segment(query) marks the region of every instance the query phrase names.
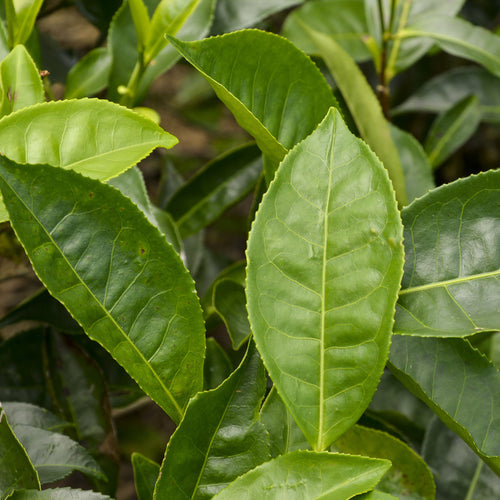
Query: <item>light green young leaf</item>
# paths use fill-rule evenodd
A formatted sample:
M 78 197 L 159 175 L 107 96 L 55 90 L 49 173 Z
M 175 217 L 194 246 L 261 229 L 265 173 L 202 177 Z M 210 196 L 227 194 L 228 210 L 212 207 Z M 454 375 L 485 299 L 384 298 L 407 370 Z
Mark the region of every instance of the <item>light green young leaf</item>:
M 131 12 L 132 19 L 135 29 L 137 40 L 137 51 L 142 57 L 148 44 L 149 37 L 151 33 L 151 25 L 147 8 L 143 1 L 144 0 L 128 0 L 128 4 Z
M 239 124 L 253 136 L 264 155 L 269 157 L 275 167 L 280 162 L 290 148 L 310 134 L 326 114 L 330 106 L 336 105 L 331 89 L 313 62 L 287 40 L 276 35 L 258 30 L 245 30 L 200 41 L 187 43 L 171 38 L 171 43 L 207 80 L 220 98 L 234 115 Z M 273 178 L 274 172 L 269 171 L 265 174 L 269 182 Z
M 80 98 L 93 96 L 106 88 L 109 76 L 111 65 L 111 55 L 108 48 L 99 47 L 90 51 L 71 68 L 67 76 L 64 97 L 68 99 Z
M 407 204 L 407 199 L 404 175 L 398 153 L 391 136 L 390 130 L 379 103 L 364 75 L 353 60 L 335 40 L 303 24 L 304 35 L 308 36 L 317 48 L 317 53 L 322 57 L 333 76 L 344 98 L 359 131 L 361 136 L 378 156 L 388 171 L 394 187 L 399 205 L 403 206 Z
M 14 32 L 13 31 L 12 47 L 19 44 L 25 44 L 28 40 L 33 30 L 37 16 L 43 3 L 43 0 L 13 0 L 12 4 L 15 10 L 15 23 L 13 28 Z M 6 6 L 12 2 L 8 1 L 6 5 Z
M 336 110 L 332 109 L 314 133 L 292 150 L 282 163 L 274 181 L 264 196 L 251 231 L 247 253 L 247 300 L 250 322 L 257 345 L 277 390 L 314 449 L 323 450 L 358 420 L 368 405 L 380 378 L 387 358 L 392 328 L 394 307 L 401 278 L 403 261 L 402 226 L 387 172 L 365 143 L 351 134 Z
M 89 336 L 103 345 L 140 385 L 142 389 L 168 413 L 174 421 L 179 422 L 190 397 L 201 388 L 203 379 L 202 367 L 205 346 L 203 318 L 192 280 L 178 255 L 131 201 L 114 188 L 67 170 L 46 166 L 18 166 L 4 157 L 0 161 L 0 185 L 16 232 L 27 252 L 38 275 L 52 294 L 65 305 Z
M 12 430 L 7 420 L 7 417 L 0 403 L 0 499 L 4 500 L 10 497 L 13 491 L 22 488 L 35 488 L 40 489 L 40 483 L 34 467 L 29 458 L 27 453 Z
M 478 99 L 482 120 L 491 123 L 500 123 L 500 95 L 498 91 L 499 79 L 483 68 L 475 66 L 457 67 L 445 73 L 440 74 L 429 80 L 404 102 L 391 110 L 394 116 L 409 112 L 422 112 L 441 113 L 446 111 L 462 99 L 474 94 Z
M 36 66 L 26 49 L 23 45 L 17 45 L 10 53 L 7 57 L 3 59 L 0 65 L 0 84 L 1 88 L 0 103 L 0 117 L 11 113 L 25 107 L 40 103 L 44 101 L 44 91 L 43 84 Z
M 498 307 L 500 299 L 500 206 L 498 202 L 500 189 L 500 170 L 491 170 L 437 188 L 414 202 L 402 211 L 405 251 L 405 269 L 396 312 L 394 332 L 402 334 L 444 337 L 457 337 L 471 335 L 480 331 L 500 330 L 500 311 Z
M 155 485 L 160 471 L 160 467 L 157 463 L 138 453 L 132 453 L 131 460 L 133 468 L 135 486 L 138 500 L 153 500 L 153 494 Z
M 154 494 L 154 499 L 161 500 L 169 498 L 186 499 L 208 499 L 238 477 L 269 459 L 269 438 L 264 426 L 258 419 L 258 411 L 266 389 L 266 374 L 258 352 L 252 342 L 244 359 L 236 371 L 216 389 L 196 395 L 191 401 L 182 422 L 170 439 Z
M 500 475 L 500 372 L 482 355 L 470 346 L 468 341 L 461 339 L 420 338 L 407 336 L 394 336 L 389 361 L 389 367 L 399 380 L 414 394 L 425 402 L 449 428 L 459 435 L 496 473 Z
M 9 48 L 8 35 L 6 27 L 3 21 L 0 21 L 0 61 L 2 61 L 9 53 L 10 52 Z
M 0 120 L 0 153 L 17 163 L 46 164 L 71 169 L 97 179 L 106 180 L 121 173 L 137 163 L 157 147 L 170 148 L 178 142 L 176 138 L 152 122 L 129 110 L 108 101 L 95 99 L 84 99 L 44 103 L 20 110 L 5 117 Z M 3 203 L 0 209 L 0 222 L 8 219 Z
M 384 460 L 322 452 L 301 451 L 299 450 L 279 457 L 270 461 L 243 475 L 215 496 L 213 500 L 233 500 L 239 498 L 247 500 L 274 500 L 278 498 L 285 498 L 289 500 L 314 500 L 318 499 L 341 500 L 349 499 L 358 494 L 372 490 L 390 467 L 390 461 Z
M 434 169 L 442 164 L 446 159 L 469 139 L 475 132 L 481 120 L 481 113 L 478 99 L 474 95 L 461 100 L 435 120 L 426 138 L 425 147 L 431 165 Z
M 475 26 L 464 20 L 446 15 L 431 15 L 420 17 L 417 22 L 399 32 L 401 38 L 423 37 L 432 39 L 445 51 L 453 55 L 474 61 L 483 66 L 496 76 L 500 76 L 500 37 L 493 33 L 481 27 Z
M 31 490 L 20 490 L 15 492 L 10 498 L 10 500 L 111 500 L 111 497 L 100 494 L 93 491 L 67 488 L 52 488 L 41 491 Z

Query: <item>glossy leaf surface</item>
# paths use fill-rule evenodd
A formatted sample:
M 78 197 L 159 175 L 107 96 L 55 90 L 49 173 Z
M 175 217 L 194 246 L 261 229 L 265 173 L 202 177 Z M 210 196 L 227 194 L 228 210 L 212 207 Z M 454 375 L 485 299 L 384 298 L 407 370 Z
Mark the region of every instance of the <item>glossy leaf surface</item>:
M 111 497 L 106 496 L 89 490 L 85 490 L 66 488 L 54 488 L 41 491 L 31 490 L 26 490 L 16 491 L 10 498 L 13 500 L 111 500 Z
M 155 462 L 145 457 L 139 453 L 133 453 L 131 459 L 133 468 L 136 491 L 138 500 L 152 500 L 154 489 L 160 470 L 160 466 Z
M 5 413 L 0 403 L 0 499 L 3 500 L 9 497 L 15 489 L 24 488 L 40 488 L 40 483 L 36 472 L 25 450 L 13 432 L 9 424 Z
M 257 146 L 253 144 L 243 146 L 222 155 L 209 163 L 186 182 L 172 197 L 165 208 L 173 217 L 182 236 L 186 237 L 200 230 L 212 222 L 227 209 L 248 194 L 254 187 L 262 171 L 261 153 Z
M 467 336 L 479 331 L 496 330 L 500 329 L 500 311 L 498 307 L 500 299 L 500 227 L 498 223 L 500 216 L 499 194 L 500 188 L 500 171 L 491 170 L 435 189 L 403 210 L 402 217 L 405 230 L 405 270 L 398 302 L 394 331 L 398 333 L 429 336 Z
M 262 201 L 251 232 L 247 254 L 247 300 L 251 327 L 259 350 L 279 393 L 314 449 L 323 450 L 357 420 L 368 404 L 375 390 L 387 358 L 395 302 L 401 277 L 403 256 L 401 224 L 391 185 L 383 166 L 364 143 L 350 133 L 337 111 L 332 110 L 313 134 L 291 151 L 282 164 L 273 183 Z
M 190 397 L 201 388 L 203 359 L 205 346 L 203 320 L 193 282 L 178 255 L 131 201 L 113 188 L 70 171 L 47 166 L 18 166 L 4 158 L 1 162 L 1 186 L 11 217 L 11 221 L 39 276 L 53 295 L 65 305 L 83 327 L 88 335 L 105 347 L 139 384 L 174 420 L 179 421 Z
M 139 53 L 143 53 L 146 47 L 149 36 L 151 32 L 151 26 L 147 7 L 142 0 L 127 0 L 135 30 L 137 39 L 137 49 Z
M 428 133 L 425 144 L 425 149 L 428 155 L 431 165 L 435 168 L 442 164 L 446 159 L 469 139 L 474 134 L 481 120 L 481 115 L 478 100 L 474 95 L 461 100 L 439 117 L 436 120 Z
M 44 101 L 44 91 L 42 82 L 37 68 L 34 62 L 24 46 L 18 44 L 2 61 L 0 65 L 0 82 L 2 91 L 0 98 L 0 116 L 6 115 L 18 110 Z
M 327 112 L 329 107 L 335 105 L 333 94 L 314 63 L 288 41 L 273 34 L 256 30 L 246 30 L 196 42 L 185 43 L 171 38 L 172 45 L 209 81 L 218 96 L 232 112 L 240 125 L 254 137 L 262 152 L 274 162 L 279 163 L 291 147 L 311 133 Z M 241 58 L 243 52 L 248 55 Z
M 318 453 L 307 451 L 297 451 L 279 457 L 264 464 L 239 478 L 213 498 L 217 500 L 232 500 L 236 498 L 244 500 L 257 500 L 283 498 L 295 500 L 328 498 L 330 500 L 343 500 L 351 498 L 356 495 L 373 489 L 386 471 L 390 468 L 390 461 L 329 453 Z
M 251 344 L 244 359 L 237 370 L 222 384 L 215 390 L 198 394 L 191 401 L 181 424 L 171 438 L 168 444 L 159 479 L 155 489 L 154 498 L 160 500 L 167 498 L 185 499 L 209 499 L 225 486 L 241 475 L 269 459 L 269 439 L 264 426 L 258 419 L 258 412 L 266 387 L 265 371 L 255 346 Z
M 477 351 L 465 340 L 458 339 L 419 338 L 407 336 L 394 336 L 389 361 L 391 370 L 408 389 L 421 399 L 488 464 L 496 473 L 500 474 L 500 373 Z

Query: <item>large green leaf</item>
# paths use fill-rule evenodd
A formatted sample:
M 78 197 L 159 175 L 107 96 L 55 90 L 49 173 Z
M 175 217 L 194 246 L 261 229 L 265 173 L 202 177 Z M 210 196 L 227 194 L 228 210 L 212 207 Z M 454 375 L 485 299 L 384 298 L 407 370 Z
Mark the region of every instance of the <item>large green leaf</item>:
M 474 94 L 478 99 L 483 121 L 494 123 L 500 122 L 500 94 L 498 90 L 499 79 L 483 68 L 475 66 L 465 66 L 456 68 L 436 76 L 428 81 L 406 100 L 392 110 L 393 115 L 409 112 L 428 112 L 439 113 L 444 112 L 462 99 Z
M 378 156 L 388 171 L 394 187 L 399 204 L 404 207 L 407 203 L 405 180 L 398 153 L 391 136 L 390 128 L 384 116 L 380 105 L 365 77 L 354 61 L 344 49 L 333 39 L 303 24 L 304 35 L 308 36 L 317 49 L 317 53 L 322 57 L 333 76 L 343 96 L 361 136 Z
M 25 450 L 16 437 L 8 423 L 6 415 L 0 403 L 0 499 L 3 500 L 9 497 L 14 490 L 21 488 L 40 488 L 40 483 L 36 472 Z
M 458 102 L 452 107 L 436 119 L 428 133 L 425 144 L 425 149 L 428 155 L 431 166 L 435 168 L 442 164 L 446 159 L 469 139 L 474 134 L 481 120 L 481 114 L 478 100 L 474 95 L 463 99 Z
M 500 372 L 482 355 L 470 346 L 468 341 L 461 339 L 420 338 L 407 336 L 394 336 L 390 356 L 390 369 L 406 387 L 421 399 L 489 465 L 496 473 L 500 475 Z
M 187 408 L 184 419 L 169 441 L 158 481 L 155 488 L 154 498 L 160 500 L 168 498 L 185 499 L 209 499 L 228 484 L 241 475 L 269 459 L 269 439 L 264 426 L 258 419 L 258 412 L 266 387 L 266 375 L 259 354 L 252 343 L 238 369 L 222 384 L 215 390 L 201 393 L 194 397 Z
M 180 421 L 189 398 L 202 387 L 202 368 L 205 344 L 202 314 L 192 281 L 179 256 L 130 200 L 115 189 L 71 171 L 47 166 L 18 166 L 5 158 L 0 158 L 0 184 L 16 233 L 23 244 L 38 275 L 53 295 L 65 305 L 91 338 L 103 345 L 151 397 L 176 421 Z
M 356 495 L 373 489 L 390 466 L 390 462 L 386 460 L 374 459 L 329 453 L 317 453 L 309 451 L 296 451 L 279 457 L 260 466 L 239 478 L 215 496 L 213 500 L 233 500 L 237 498 L 243 498 L 247 500 L 273 500 L 277 498 L 285 498 L 289 500 L 317 499 L 340 500 L 349 499 Z
M 155 462 L 145 457 L 139 453 L 133 453 L 131 459 L 133 468 L 136 491 L 138 500 L 153 500 L 154 489 L 160 470 L 160 466 Z
M 209 81 L 218 96 L 232 112 L 239 124 L 253 136 L 263 153 L 271 159 L 274 165 L 280 162 L 290 148 L 310 134 L 326 114 L 329 107 L 336 104 L 331 90 L 313 62 L 287 40 L 271 33 L 255 30 L 245 30 L 200 41 L 187 43 L 171 38 L 172 45 Z M 268 180 L 272 179 L 273 172 L 266 172 Z
M 403 38 L 419 37 L 430 38 L 436 42 L 442 49 L 453 55 L 474 61 L 480 64 L 496 76 L 500 76 L 500 37 L 493 33 L 483 28 L 475 26 L 464 20 L 444 15 L 432 15 L 420 16 L 416 22 L 399 32 L 399 36 Z
M 375 390 L 387 359 L 395 304 L 401 278 L 403 261 L 402 228 L 391 185 L 385 169 L 365 143 L 351 134 L 336 110 L 332 109 L 314 133 L 292 150 L 282 163 L 275 179 L 260 205 L 248 243 L 247 298 L 250 322 L 259 350 L 279 393 L 314 449 L 323 450 L 357 420 L 367 406 Z
M 91 99 L 82 99 L 44 103 L 22 109 L 5 117 L 0 120 L 0 152 L 15 162 L 32 164 L 43 163 L 75 170 L 93 178 L 108 179 L 117 175 L 134 165 L 146 156 L 156 147 L 170 148 L 177 143 L 177 139 L 149 120 L 132 111 L 105 100 Z M 0 220 L 7 220 L 6 207 L 0 206 Z
M 52 488 L 41 491 L 31 490 L 23 490 L 17 491 L 9 498 L 12 500 L 110 500 L 112 498 L 89 490 L 85 490 L 66 488 Z
M 28 425 L 55 432 L 62 431 L 70 425 L 70 424 L 46 409 L 29 403 L 17 402 L 4 402 L 3 405 L 4 410 L 10 422 L 14 423 L 17 425 Z
M 500 311 L 498 306 L 500 299 L 500 227 L 498 223 L 500 216 L 499 194 L 500 188 L 500 170 L 493 170 L 439 187 L 414 202 L 402 212 L 405 248 L 405 270 L 398 302 L 394 329 L 395 333 L 431 336 L 465 336 L 484 331 L 500 329 Z
M 40 103 L 44 101 L 44 88 L 37 67 L 29 54 L 23 45 L 17 45 L 10 53 L 0 64 L 0 83 L 1 87 L 0 104 L 0 117 L 20 109 L 35 104 Z

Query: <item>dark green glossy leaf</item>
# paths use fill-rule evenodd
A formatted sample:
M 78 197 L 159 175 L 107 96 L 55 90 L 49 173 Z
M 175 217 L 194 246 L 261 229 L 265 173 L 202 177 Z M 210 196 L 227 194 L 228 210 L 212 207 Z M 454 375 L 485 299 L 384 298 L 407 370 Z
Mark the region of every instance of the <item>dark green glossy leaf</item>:
M 429 161 L 421 144 L 410 134 L 390 124 L 391 136 L 398 151 L 404 175 L 408 202 L 410 203 L 415 199 L 422 196 L 435 187 L 435 184 L 431 167 Z
M 445 111 L 467 96 L 474 95 L 478 98 L 482 119 L 488 122 L 495 123 L 500 122 L 500 94 L 498 90 L 499 79 L 483 68 L 474 66 L 466 66 L 453 69 L 437 76 L 428 81 L 404 102 L 392 110 L 393 115 L 409 112 L 427 112 L 440 113 Z
M 390 461 L 322 452 L 318 453 L 307 451 L 296 451 L 279 457 L 260 466 L 239 478 L 215 496 L 213 500 L 232 500 L 239 498 L 247 500 L 273 500 L 277 498 L 285 498 L 289 500 L 317 499 L 340 500 L 349 499 L 356 495 L 373 489 L 390 466 Z
M 273 34 L 256 30 L 245 30 L 218 37 L 210 38 L 203 41 L 186 43 L 171 38 L 172 45 L 209 81 L 218 96 L 232 112 L 239 124 L 253 136 L 262 152 L 277 165 L 283 158 L 288 150 L 311 133 L 327 112 L 329 107 L 336 104 L 331 90 L 315 65 L 300 51 L 285 39 Z M 273 172 L 265 172 L 268 180 L 272 180 Z
M 160 466 L 155 462 L 145 457 L 139 453 L 133 453 L 131 459 L 133 468 L 136 491 L 138 500 L 153 500 L 153 494 L 156 481 L 157 481 L 160 470 Z
M 481 120 L 481 114 L 478 100 L 474 95 L 463 99 L 458 102 L 452 107 L 436 119 L 428 133 L 425 144 L 425 149 L 428 155 L 431 166 L 435 168 L 442 164 L 446 159 L 469 139 L 474 134 Z
M 6 415 L 0 403 L 0 499 L 3 500 L 11 496 L 13 491 L 20 488 L 40 488 L 40 483 L 36 472 L 24 448 L 16 437 L 8 423 Z
M 394 336 L 389 360 L 391 370 L 406 387 L 422 400 L 455 432 L 498 474 L 500 473 L 500 379 L 500 372 L 482 355 L 470 346 L 466 340 L 454 339 L 420 338 L 407 336 Z
M 317 48 L 304 31 L 304 24 L 312 29 L 332 38 L 356 61 L 363 61 L 370 58 L 370 52 L 363 40 L 368 36 L 368 29 L 365 14 L 364 0 L 320 0 L 312 2 L 308 2 L 294 11 L 287 18 L 283 28 L 283 35 L 308 54 L 317 54 Z
M 500 189 L 500 170 L 491 170 L 435 189 L 403 210 L 402 217 L 405 230 L 405 270 L 398 302 L 394 329 L 395 333 L 430 336 L 467 336 L 481 331 L 496 330 L 500 329 L 500 312 L 498 308 L 500 297 L 500 227 L 497 222 L 500 217 L 499 193 Z
M 155 488 L 154 498 L 160 500 L 168 498 L 184 499 L 209 499 L 237 477 L 269 459 L 269 439 L 264 426 L 258 419 L 258 412 L 266 387 L 265 371 L 255 346 L 251 343 L 246 356 L 236 371 L 223 383 L 217 389 L 199 394 L 192 399 L 186 411 L 184 419 L 169 441 L 158 481 Z
M 0 104 L 0 116 L 6 115 L 25 107 L 35 104 L 40 103 L 44 101 L 44 88 L 37 67 L 29 54 L 23 45 L 18 45 L 12 50 L 8 56 L 3 59 L 0 65 L 0 83 L 1 87 Z
M 25 490 L 17 491 L 9 498 L 12 500 L 111 500 L 111 498 L 92 491 L 67 488 L 54 488 L 41 491 L 31 490 Z
M 474 454 L 470 448 L 454 433 L 443 424 L 436 416 L 427 432 L 422 452 L 423 457 L 435 473 L 437 493 L 436 500 L 448 500 L 452 498 L 456 500 L 476 500 L 495 499 L 500 489 L 500 478 Z
M 205 390 L 209 390 L 214 389 L 220 385 L 232 372 L 232 363 L 222 347 L 217 342 L 214 338 L 207 338 L 206 351 L 206 356 L 204 366 L 204 386 Z
M 387 358 L 392 327 L 394 306 L 401 277 L 403 256 L 401 223 L 387 172 L 365 143 L 351 134 L 337 112 L 333 108 L 314 133 L 292 150 L 282 163 L 275 178 L 261 204 L 251 232 L 247 253 L 247 299 L 250 322 L 257 345 L 277 390 L 314 449 L 324 450 L 357 420 L 366 408 L 376 388 Z
M 53 413 L 39 406 L 33 405 L 29 403 L 15 402 L 3 402 L 3 408 L 10 422 L 14 425 L 27 425 L 55 432 L 62 431 L 69 426 L 69 423 L 63 420 Z
M 239 147 L 217 158 L 209 163 L 186 182 L 174 195 L 167 204 L 166 209 L 173 217 L 182 236 L 186 237 L 200 230 L 212 222 L 227 209 L 247 195 L 254 187 L 262 171 L 261 153 L 257 146 L 253 144 Z
M 416 22 L 399 32 L 399 36 L 403 38 L 418 37 L 431 38 L 444 50 L 453 55 L 474 61 L 483 66 L 496 76 L 500 76 L 500 37 L 493 33 L 483 28 L 475 26 L 464 20 L 446 15 L 432 15 L 420 16 Z
M 381 431 L 355 425 L 340 437 L 332 446 L 332 451 L 370 457 L 387 459 L 391 461 L 392 466 L 379 483 L 377 489 L 394 495 L 401 500 L 434 500 L 436 490 L 432 474 L 425 462 L 405 443 Z
M 39 276 L 53 295 L 65 305 L 91 338 L 102 344 L 152 398 L 176 421 L 180 421 L 189 398 L 202 387 L 202 366 L 205 346 L 203 320 L 193 282 L 179 257 L 157 229 L 150 225 L 134 204 L 115 189 L 71 171 L 47 166 L 18 166 L 4 158 L 0 158 L 1 176 L 0 183 L 15 231 L 23 244 Z
M 107 86 L 111 64 L 111 55 L 108 48 L 99 47 L 89 52 L 72 67 L 67 76 L 64 97 L 68 99 L 88 97 L 95 95 L 105 89 Z

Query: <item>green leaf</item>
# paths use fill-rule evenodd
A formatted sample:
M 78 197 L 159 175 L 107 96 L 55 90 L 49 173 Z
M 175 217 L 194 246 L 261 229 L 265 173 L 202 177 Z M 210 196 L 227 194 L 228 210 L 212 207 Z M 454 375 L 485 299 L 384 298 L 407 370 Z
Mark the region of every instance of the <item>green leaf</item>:
M 147 45 L 149 37 L 151 33 L 151 25 L 147 8 L 143 1 L 144 0 L 128 0 L 128 2 L 137 38 L 137 50 L 139 54 L 143 54 Z
M 0 61 L 4 59 L 9 53 L 10 52 L 9 48 L 8 35 L 7 30 L 3 21 L 1 22 L 0 23 Z
M 155 462 L 138 453 L 132 453 L 131 460 L 133 468 L 135 485 L 138 500 L 153 500 L 153 494 L 156 481 L 157 481 L 160 470 L 160 466 Z
M 435 184 L 431 167 L 425 151 L 419 142 L 410 134 L 398 128 L 391 124 L 390 127 L 391 136 L 398 151 L 404 175 L 408 202 L 410 203 L 415 199 L 422 196 L 435 187 Z
M 225 380 L 229 377 L 232 371 L 232 365 L 230 360 L 223 348 L 220 346 L 214 338 L 211 337 L 206 340 L 206 355 L 204 367 L 204 386 L 205 390 L 209 390 L 214 389 L 220 385 Z
M 10 498 L 10 500 L 111 500 L 111 498 L 95 492 L 87 490 L 74 489 L 68 488 L 54 488 L 41 491 L 31 490 L 24 490 L 16 491 Z
M 475 176 L 471 176 L 437 188 L 414 202 L 402 212 L 405 248 L 405 269 L 397 307 L 394 333 L 429 336 L 446 336 L 455 337 L 471 335 L 480 331 L 496 330 L 500 329 L 500 313 L 497 300 L 500 296 L 500 229 L 497 222 L 500 217 L 500 206 L 498 202 L 500 186 L 500 170 L 492 170 Z
M 258 348 L 277 390 L 314 449 L 322 450 L 355 423 L 368 405 L 383 371 L 389 348 L 395 303 L 401 277 L 403 259 L 402 228 L 391 185 L 385 169 L 365 143 L 351 134 L 336 111 L 332 109 L 314 133 L 290 152 L 283 162 L 258 211 L 248 242 L 247 299 L 250 322 Z
M 92 96 L 100 92 L 106 88 L 109 76 L 111 65 L 111 55 L 108 48 L 99 47 L 90 51 L 71 68 L 67 75 L 64 95 L 65 99 L 70 99 L 88 97 Z
M 192 281 L 179 256 L 130 200 L 113 188 L 70 171 L 46 166 L 18 166 L 5 158 L 0 158 L 0 184 L 17 236 L 23 244 L 38 275 L 53 295 L 65 305 L 89 336 L 103 345 L 139 384 L 144 391 L 178 423 L 189 398 L 202 387 L 202 368 L 205 345 L 202 314 Z
M 166 209 L 173 217 L 182 236 L 186 237 L 197 232 L 215 220 L 226 210 L 252 191 L 262 171 L 261 153 L 257 146 L 251 144 L 242 146 L 225 153 L 209 163 L 186 182 L 173 196 L 167 204 Z
M 388 171 L 395 190 L 398 203 L 402 206 L 407 205 L 407 199 L 404 175 L 398 153 L 391 136 L 390 129 L 377 99 L 365 77 L 354 61 L 337 42 L 325 35 L 312 29 L 308 25 L 303 25 L 304 34 L 308 36 L 317 48 L 317 52 L 324 60 L 329 70 L 332 74 L 345 100 L 361 136 L 378 156 Z
M 437 492 L 436 500 L 448 500 L 452 498 L 456 500 L 482 500 L 490 498 L 495 498 L 500 490 L 500 478 L 475 455 L 469 447 L 454 433 L 443 424 L 436 416 L 428 429 L 422 451 L 423 458 L 435 472 Z
M 353 497 L 357 500 L 398 500 L 398 497 L 376 490 L 372 490 L 374 491 Z
M 365 13 L 364 0 L 318 0 L 313 2 L 308 2 L 293 11 L 287 18 L 283 27 L 283 35 L 308 54 L 317 54 L 317 47 L 304 30 L 304 24 L 314 30 L 332 38 L 356 61 L 363 61 L 372 57 L 364 41 L 369 33 Z
M 500 372 L 482 355 L 470 346 L 467 340 L 459 339 L 421 338 L 406 336 L 394 336 L 390 356 L 390 369 L 405 386 L 431 408 L 452 431 L 456 432 L 498 475 L 500 472 L 500 402 Z
M 8 423 L 7 418 L 1 404 L 0 405 L 0 499 L 3 500 L 11 496 L 13 491 L 20 488 L 40 488 L 40 483 L 36 472 L 24 448 L 16 437 Z
M 14 0 L 13 4 L 15 8 L 15 16 L 16 20 L 14 28 L 14 36 L 12 46 L 20 44 L 25 44 L 28 40 L 34 28 L 37 16 L 43 3 L 43 0 Z
M 215 496 L 213 500 L 233 500 L 237 498 L 244 498 L 248 500 L 257 500 L 283 498 L 290 500 L 316 499 L 341 500 L 349 499 L 356 495 L 373 489 L 386 471 L 390 468 L 390 462 L 384 460 L 337 454 L 323 452 L 319 453 L 308 451 L 296 451 L 279 457 L 264 464 L 239 478 Z
M 108 179 L 115 176 L 133 166 L 150 153 L 156 147 L 170 148 L 177 143 L 177 139 L 152 122 L 125 108 L 104 100 L 92 99 L 82 99 L 44 103 L 20 110 L 5 117 L 0 120 L 0 152 L 17 163 L 43 163 L 75 170 L 93 178 Z M 8 216 L 2 203 L 0 207 L 0 221 L 7 220 Z
M 436 487 L 431 472 L 425 462 L 407 445 L 402 441 L 380 431 L 355 425 L 339 438 L 332 446 L 332 451 L 370 457 L 387 459 L 391 461 L 392 466 L 379 483 L 377 489 L 394 495 L 401 500 L 434 500 Z
M 474 66 L 466 66 L 452 69 L 429 80 L 404 102 L 393 109 L 391 114 L 396 115 L 409 112 L 425 112 L 440 113 L 446 111 L 462 99 L 471 95 L 478 97 L 481 114 L 483 120 L 490 123 L 500 123 L 500 93 L 498 93 L 499 79 L 483 68 Z
M 431 166 L 435 168 L 441 165 L 446 159 L 469 139 L 474 134 L 481 120 L 481 114 L 477 97 L 471 96 L 461 100 L 443 114 L 439 116 L 433 124 L 427 136 L 425 144 L 425 149 L 428 155 Z
M 198 394 L 191 400 L 183 420 L 169 441 L 158 481 L 155 488 L 154 498 L 160 500 L 168 498 L 185 499 L 208 499 L 239 476 L 269 459 L 269 439 L 263 425 L 258 419 L 258 412 L 266 387 L 266 374 L 259 355 L 252 342 L 238 369 L 222 384 L 217 389 Z
M 3 402 L 3 408 L 10 422 L 16 425 L 26 425 L 35 427 L 54 432 L 62 431 L 69 426 L 69 423 L 44 408 L 29 403 L 17 402 Z
M 464 20 L 444 15 L 430 15 L 420 17 L 417 22 L 399 32 L 399 36 L 403 38 L 418 37 L 431 38 L 445 51 L 453 55 L 474 61 L 483 66 L 496 76 L 500 76 L 500 37 L 483 28 L 475 26 Z
M 221 99 L 234 115 L 239 124 L 253 136 L 262 152 L 276 164 L 280 162 L 290 148 L 310 134 L 325 115 L 330 107 L 336 104 L 331 90 L 313 62 L 287 40 L 271 33 L 255 30 L 246 30 L 238 32 L 189 43 L 170 38 L 172 44 L 207 80 Z M 266 172 L 266 177 L 271 180 L 274 172 Z
M 44 88 L 37 68 L 34 62 L 24 46 L 18 44 L 0 64 L 0 83 L 1 87 L 0 104 L 0 116 L 6 115 L 12 112 L 31 105 L 44 102 Z
M 270 437 L 271 451 L 272 458 L 298 450 L 305 450 L 310 449 L 310 445 L 278 394 L 275 387 L 273 387 L 266 399 L 262 407 L 260 415 L 261 420 L 265 425 Z

